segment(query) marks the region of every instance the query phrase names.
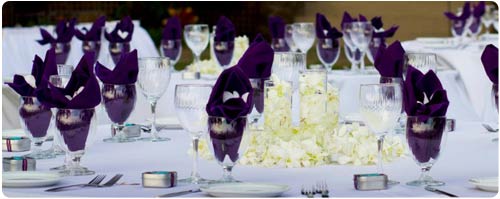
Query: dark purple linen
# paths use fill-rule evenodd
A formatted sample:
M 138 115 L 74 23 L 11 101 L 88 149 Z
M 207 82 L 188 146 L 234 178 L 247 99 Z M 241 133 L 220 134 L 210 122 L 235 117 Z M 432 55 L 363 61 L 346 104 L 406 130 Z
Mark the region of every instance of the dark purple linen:
M 271 74 L 272 65 L 274 57 L 274 51 L 270 46 L 259 33 L 252 43 L 240 59 L 236 66 L 240 68 L 244 72 L 248 78 L 270 78 Z
M 106 17 L 104 16 L 102 16 L 97 19 L 94 22 L 89 31 L 87 28 L 83 27 L 82 30 L 75 29 L 75 35 L 79 40 L 84 41 L 100 41 L 101 39 L 101 33 L 106 21 Z
M 96 75 L 103 83 L 112 84 L 132 84 L 136 82 L 139 69 L 138 68 L 138 59 L 137 50 L 133 50 L 132 52 L 123 54 L 113 70 L 111 70 L 102 65 L 101 63 L 97 62 L 95 67 Z
M 106 111 L 111 121 L 118 124 L 123 124 L 128 118 L 132 112 L 135 106 L 136 98 L 136 88 L 135 84 L 120 85 L 108 84 L 105 83 L 102 89 L 103 103 Z
M 484 15 L 486 7 L 485 3 L 484 1 L 480 1 L 477 5 L 473 6 L 473 10 L 472 15 L 476 18 L 480 18 Z
M 375 30 L 378 30 L 382 28 L 383 26 L 383 24 L 381 16 L 377 16 L 371 19 L 371 23 Z
M 283 39 L 285 36 L 285 25 L 286 25 L 284 21 L 281 17 L 277 16 L 270 16 L 268 22 L 270 32 L 273 39 Z
M 425 119 L 421 119 L 417 117 L 418 118 L 408 118 L 406 126 L 406 136 L 409 147 L 416 161 L 420 163 L 426 163 L 433 159 L 437 159 L 440 153 L 441 149 L 441 145 L 443 133 L 445 129 L 446 123 L 446 117 L 441 117 Z
M 227 154 L 232 162 L 235 162 L 239 159 L 240 155 L 238 152 L 246 125 L 247 121 L 247 117 L 240 117 L 235 119 L 230 122 L 222 118 L 209 117 L 208 122 L 208 129 L 210 137 L 214 151 L 214 155 L 219 162 L 223 162 Z
M 39 44 L 44 45 L 50 43 L 66 43 L 70 42 L 75 33 L 75 29 L 76 19 L 74 18 L 68 21 L 66 20 L 62 20 L 57 23 L 55 30 L 56 34 L 56 38 L 55 38 L 46 30 L 42 28 L 40 28 L 40 32 L 42 37 L 42 39 L 37 41 Z
M 47 131 L 50 125 L 52 114 L 51 110 L 47 107 L 42 104 L 34 97 L 22 97 L 19 112 L 20 117 L 26 128 L 33 137 L 38 138 L 42 138 L 47 135 Z
M 105 38 L 111 43 L 115 43 L 119 42 L 122 43 L 127 42 L 127 43 L 131 41 L 134 29 L 134 25 L 130 16 L 125 16 L 121 21 L 117 23 L 114 29 L 110 32 L 105 32 Z
M 493 45 L 494 44 L 491 44 L 487 45 L 483 52 L 481 56 L 481 61 L 488 77 L 493 84 L 498 85 L 498 70 L 499 62 L 498 53 L 498 48 Z
M 235 30 L 234 26 L 230 20 L 224 16 L 221 16 L 218 21 L 217 23 L 215 32 L 214 41 L 223 41 L 227 42 L 234 41 L 235 37 Z
M 92 119 L 96 113 L 94 108 L 90 109 L 58 109 L 56 115 L 56 127 L 59 131 L 62 137 L 64 142 L 70 151 L 73 152 L 85 149 L 85 146 L 91 126 Z
M 181 35 L 182 29 L 180 21 L 180 19 L 176 16 L 169 18 L 166 25 L 163 30 L 162 35 L 162 39 L 165 40 L 178 40 L 182 39 Z
M 389 77 L 402 78 L 403 68 L 405 57 L 405 51 L 399 41 L 396 41 L 390 45 L 386 49 L 384 45 L 380 46 L 380 47 L 374 61 L 374 65 L 377 70 L 382 77 Z

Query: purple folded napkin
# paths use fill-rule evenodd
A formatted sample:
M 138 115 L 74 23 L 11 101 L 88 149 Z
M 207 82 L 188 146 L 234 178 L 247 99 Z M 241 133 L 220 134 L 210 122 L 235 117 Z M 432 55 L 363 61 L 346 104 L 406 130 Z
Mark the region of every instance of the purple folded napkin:
M 119 42 L 129 42 L 131 41 L 134 29 L 134 25 L 130 16 L 125 16 L 121 21 L 117 23 L 115 27 L 110 33 L 106 32 L 105 33 L 105 38 L 110 42 L 116 43 Z
M 261 34 L 258 34 L 252 43 L 240 59 L 236 66 L 240 68 L 249 78 L 266 78 L 270 77 L 273 60 L 274 56 L 274 52 L 270 45 L 266 42 Z
M 359 14 L 359 21 L 362 22 L 367 22 L 367 18 L 363 15 Z
M 181 32 L 182 30 L 180 21 L 178 17 L 176 16 L 169 18 L 166 25 L 162 33 L 162 39 L 165 40 L 180 40 L 181 38 Z
M 383 27 L 383 23 L 381 17 L 382 16 L 377 16 L 371 19 L 371 23 L 375 30 L 379 30 L 380 29 Z
M 498 69 L 499 65 L 498 48 L 491 44 L 490 44 L 488 45 L 487 45 L 481 56 L 481 61 L 488 77 L 492 83 L 498 85 Z
M 212 90 L 211 95 L 207 104 L 206 109 L 209 116 L 214 116 L 223 117 L 230 122 L 241 116 L 245 116 L 252 110 L 253 90 L 247 75 L 243 71 L 240 67 L 232 67 L 223 71 L 218 78 Z
M 389 29 L 384 31 L 378 32 L 374 32 L 373 35 L 374 38 L 386 38 L 393 37 L 396 31 L 398 30 L 399 26 L 394 25 Z
M 402 78 L 403 67 L 405 56 L 405 51 L 399 41 L 395 41 L 395 42 L 388 46 L 390 47 L 385 48 L 385 45 L 381 45 L 375 58 L 374 65 L 377 70 L 382 77 L 387 77 Z
M 403 86 L 404 86 L 403 93 L 404 93 L 403 100 L 404 108 L 408 116 L 416 116 L 422 120 L 427 120 L 428 117 L 445 116 L 449 103 L 446 92 L 443 88 L 436 74 L 431 70 L 424 75 L 418 70 L 411 66 L 408 66 L 406 77 Z
M 78 65 L 73 72 L 67 86 L 64 89 L 58 88 L 48 82 L 49 86 L 50 87 L 37 90 L 36 94 L 41 103 L 48 107 L 52 107 L 70 109 L 84 109 L 93 108 L 100 104 L 101 98 L 100 89 L 96 77 L 93 72 L 93 53 L 89 52 L 84 54 Z
M 357 19 L 352 18 L 348 12 L 344 12 L 343 15 L 341 23 L 341 29 L 343 29 L 344 25 L 344 24 L 349 23 L 350 23 L 357 20 Z
M 42 28 L 40 28 L 40 34 L 41 32 L 42 39 L 37 41 L 39 44 L 44 45 L 49 43 L 53 43 L 57 42 L 62 43 L 66 43 L 70 42 L 75 33 L 75 29 L 76 19 L 74 18 L 68 21 L 64 20 L 59 21 L 56 26 L 55 30 L 57 37 L 55 38 L 46 30 Z
M 475 18 L 479 18 L 483 16 L 485 12 L 486 6 L 484 1 L 480 1 L 477 5 L 473 6 L 473 13 L 472 13 Z
M 21 96 L 35 96 L 36 89 L 45 88 L 47 84 L 49 76 L 53 74 L 57 74 L 57 66 L 55 60 L 55 49 L 52 48 L 46 51 L 45 60 L 42 60 L 39 56 L 35 55 L 33 62 L 31 74 L 34 78 L 36 87 L 32 87 L 26 80 L 24 76 L 18 75 L 14 75 L 13 83 L 5 83 Z
M 444 12 L 445 16 L 451 20 L 459 20 L 463 21 L 467 20 L 470 16 L 471 15 L 470 8 L 470 2 L 465 2 L 461 13 L 460 16 L 455 15 L 453 12 Z
M 328 38 L 334 40 L 338 38 L 342 37 L 343 34 L 339 32 L 336 28 L 332 28 L 330 24 L 324 15 L 317 13 L 316 16 L 316 34 L 317 38 L 324 39 Z
M 221 16 L 218 21 L 216 27 L 215 35 L 214 37 L 214 41 L 226 41 L 226 42 L 230 41 L 234 41 L 235 37 L 235 30 L 234 26 L 230 20 L 224 16 Z
M 97 76 L 103 83 L 112 84 L 121 84 L 119 85 L 128 84 L 132 84 L 136 82 L 138 73 L 138 61 L 137 50 L 133 50 L 132 52 L 123 54 L 113 70 L 110 70 L 101 64 L 102 63 L 97 62 L 95 70 Z
M 75 36 L 82 41 L 100 41 L 101 37 L 102 28 L 104 27 L 106 21 L 106 17 L 104 16 L 102 16 L 97 19 L 94 22 L 89 30 L 83 26 L 82 31 L 77 29 L 75 31 Z
M 285 25 L 286 25 L 284 21 L 281 17 L 277 16 L 272 16 L 270 17 L 269 18 L 268 23 L 270 31 L 272 38 L 276 38 L 276 39 L 285 37 Z

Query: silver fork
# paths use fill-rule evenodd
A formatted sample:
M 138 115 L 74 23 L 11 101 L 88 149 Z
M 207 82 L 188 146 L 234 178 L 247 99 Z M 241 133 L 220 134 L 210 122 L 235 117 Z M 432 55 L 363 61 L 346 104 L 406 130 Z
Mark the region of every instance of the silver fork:
M 316 190 L 318 191 L 315 191 L 323 197 L 323 198 L 327 198 L 329 197 L 329 193 L 328 186 L 326 182 L 327 181 L 320 181 L 322 182 L 317 182 L 317 186 Z
M 64 186 L 53 188 L 45 190 L 47 192 L 54 192 L 61 191 L 68 188 L 73 187 L 80 187 L 93 186 L 97 186 L 103 181 L 106 176 L 104 175 L 97 175 L 96 177 L 92 179 L 89 183 L 85 184 L 80 184 Z
M 116 175 L 109 180 L 109 181 L 102 185 L 98 185 L 95 187 L 108 187 L 112 186 L 117 183 L 117 181 L 124 175 L 122 174 L 118 174 Z
M 312 189 L 305 188 L 304 184 L 303 186 L 302 184 L 301 193 L 301 194 L 307 196 L 309 198 L 313 198 L 315 193 L 315 191 L 314 186 L 310 188 Z

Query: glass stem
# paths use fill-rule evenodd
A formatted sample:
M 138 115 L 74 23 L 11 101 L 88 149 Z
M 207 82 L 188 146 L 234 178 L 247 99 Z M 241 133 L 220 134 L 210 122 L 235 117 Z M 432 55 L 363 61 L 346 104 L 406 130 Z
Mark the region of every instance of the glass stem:
M 360 65 L 360 70 L 362 73 L 365 72 L 365 63 L 364 58 L 366 53 L 365 52 L 361 52 Z
M 232 170 L 233 166 L 223 166 L 223 181 L 228 182 L 234 181 L 233 177 L 232 176 Z
M 157 104 L 156 100 L 150 102 L 151 106 L 151 110 L 153 118 L 151 126 L 151 134 L 153 138 L 153 139 L 157 139 L 158 137 L 158 133 L 156 127 L 156 104 Z
M 198 179 L 199 179 L 198 167 L 199 153 L 198 147 L 199 145 L 199 137 L 194 137 L 192 140 L 194 154 L 193 159 L 193 166 L 191 176 L 192 179 L 196 181 Z
M 377 171 L 379 173 L 383 173 L 383 159 L 382 154 L 383 148 L 383 144 L 385 136 L 386 135 L 382 135 L 378 138 L 377 142 L 378 152 Z
M 430 180 L 429 172 L 431 167 L 422 167 L 421 170 L 421 174 L 419 180 L 422 181 L 428 181 L 429 178 Z
M 41 148 L 43 143 L 43 139 L 37 138 L 33 138 L 32 150 L 32 154 L 38 154 L 42 152 L 42 148 Z

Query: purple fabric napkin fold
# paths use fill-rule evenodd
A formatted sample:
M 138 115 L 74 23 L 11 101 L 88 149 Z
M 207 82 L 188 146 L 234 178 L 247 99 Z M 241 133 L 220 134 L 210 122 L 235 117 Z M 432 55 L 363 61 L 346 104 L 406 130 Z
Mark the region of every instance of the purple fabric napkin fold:
M 371 19 L 371 23 L 375 30 L 381 29 L 383 26 L 383 24 L 381 16 L 377 16 Z
M 352 21 L 356 21 L 356 19 L 352 18 L 348 12 L 344 12 L 343 15 L 341 23 L 341 29 L 343 29 L 344 25 L 344 24 L 354 22 Z
M 182 29 L 180 21 L 180 19 L 176 16 L 169 18 L 166 25 L 162 33 L 162 39 L 165 40 L 177 40 L 181 39 L 181 33 Z
M 105 38 L 110 42 L 116 43 L 117 42 L 129 42 L 131 41 L 134 29 L 134 25 L 130 16 L 125 16 L 121 21 L 117 23 L 114 29 L 110 32 L 105 32 Z
M 472 13 L 475 18 L 479 18 L 483 16 L 485 12 L 486 6 L 484 1 L 480 1 L 476 6 L 473 6 L 473 13 Z
M 343 36 L 344 35 L 335 28 L 334 27 L 332 28 L 330 24 L 324 15 L 317 13 L 316 16 L 316 36 L 319 38 L 323 39 L 328 38 L 334 40 Z M 326 29 L 326 34 L 325 32 Z
M 136 82 L 139 69 L 138 68 L 138 61 L 137 50 L 133 50 L 132 52 L 123 54 L 113 70 L 111 70 L 102 65 L 101 63 L 97 62 L 95 69 L 96 75 L 103 83 L 112 84 L 132 84 Z
M 5 83 L 21 96 L 35 96 L 36 89 L 38 89 L 46 87 L 48 82 L 49 76 L 53 74 L 57 74 L 57 66 L 55 60 L 55 49 L 52 48 L 46 51 L 45 60 L 43 60 L 37 55 L 35 55 L 33 62 L 31 74 L 34 77 L 35 81 L 36 88 L 34 88 L 27 82 L 23 76 L 19 75 L 14 75 L 13 83 Z
M 499 65 L 498 48 L 491 44 L 487 45 L 483 52 L 481 56 L 481 61 L 488 77 L 492 83 L 498 85 L 498 69 Z
M 399 41 L 396 41 L 390 45 L 386 49 L 384 45 L 380 46 L 377 54 L 375 58 L 374 65 L 377 70 L 382 77 L 389 77 L 402 78 L 404 59 L 405 61 L 405 51 Z
M 247 75 L 243 71 L 240 67 L 232 67 L 223 71 L 218 78 L 212 90 L 211 95 L 207 104 L 206 109 L 209 116 L 214 116 L 223 117 L 230 122 L 241 116 L 245 116 L 252 110 L 253 90 Z
M 229 19 L 224 16 L 221 16 L 218 21 L 216 27 L 215 35 L 214 37 L 214 41 L 226 41 L 226 42 L 230 41 L 234 41 L 235 37 L 235 29 L 233 24 Z
M 471 14 L 470 9 L 470 2 L 465 2 L 461 13 L 460 16 L 455 15 L 455 13 L 451 12 L 444 12 L 445 16 L 451 20 L 459 20 L 463 21 L 468 19 L 469 18 Z
M 271 76 L 271 70 L 274 56 L 274 52 L 270 45 L 266 42 L 261 34 L 258 34 L 252 43 L 240 59 L 236 66 L 240 68 L 249 78 L 267 78 Z
M 104 27 L 106 21 L 106 17 L 104 16 L 102 16 L 95 20 L 90 29 L 91 30 L 87 30 L 87 28 L 83 27 L 82 30 L 75 29 L 75 35 L 79 40 L 84 41 L 100 41 L 101 37 L 102 28 Z
M 69 109 L 84 109 L 93 108 L 100 104 L 101 98 L 100 90 L 98 82 L 93 72 L 93 59 L 94 53 L 90 52 L 84 54 L 78 65 L 73 72 L 66 88 L 58 88 L 48 82 L 48 88 L 37 90 L 36 95 L 44 106 Z M 68 95 L 73 98 L 69 99 L 65 96 L 67 96 Z M 80 89 L 83 85 L 83 89 L 79 91 Z
M 417 116 L 421 120 L 426 120 L 430 117 L 445 116 L 449 103 L 447 96 L 446 90 L 444 90 L 436 74 L 431 70 L 424 75 L 418 70 L 411 66 L 408 66 L 406 77 L 406 79 L 403 84 L 404 87 L 403 92 L 403 102 L 405 111 L 408 116 Z
M 46 30 L 42 28 L 40 28 L 40 32 L 42 37 L 42 39 L 37 41 L 39 44 L 44 45 L 49 43 L 53 43 L 57 42 L 64 43 L 70 42 L 75 33 L 75 29 L 76 19 L 74 18 L 68 21 L 66 20 L 62 20 L 57 23 L 55 30 L 56 34 L 56 38 L 55 38 Z
M 367 18 L 363 15 L 359 14 L 359 21 L 362 22 L 367 22 Z
M 373 33 L 373 37 L 378 38 L 386 38 L 393 37 L 396 31 L 398 30 L 399 26 L 394 25 L 394 27 L 393 25 L 390 29 L 383 31 L 379 32 L 375 32 Z
M 276 39 L 285 37 L 285 25 L 286 25 L 284 21 L 281 17 L 277 16 L 270 16 L 268 22 L 269 28 L 272 38 L 276 38 Z

